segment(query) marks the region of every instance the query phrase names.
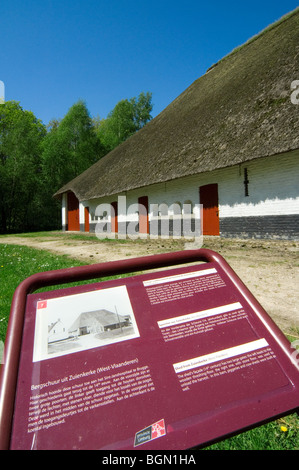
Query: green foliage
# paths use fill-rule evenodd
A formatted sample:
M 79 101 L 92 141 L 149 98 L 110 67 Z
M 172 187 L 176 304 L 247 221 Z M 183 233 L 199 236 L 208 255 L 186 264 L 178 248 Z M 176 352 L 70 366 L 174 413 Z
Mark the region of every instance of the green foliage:
M 36 221 L 36 213 L 38 212 L 40 188 L 41 180 L 40 176 L 41 168 L 41 145 L 46 133 L 46 128 L 31 112 L 23 110 L 19 103 L 13 101 L 4 103 L 0 107 L 0 219 L 0 231 L 3 232 L 9 231 L 14 229 L 19 231 L 34 228 Z
M 122 142 L 124 141 L 143 127 L 147 122 L 151 120 L 152 102 L 152 94 L 148 92 L 147 93 L 141 92 L 138 98 L 134 97 L 130 99 L 121 100 L 108 115 L 107 119 L 100 120 L 96 121 L 97 128 L 97 132 L 101 141 L 105 147 L 107 151 L 110 151 Z
M 47 221 L 51 220 L 53 224 L 51 228 L 57 228 L 60 226 L 60 204 L 52 198 L 54 192 L 66 183 L 77 176 L 89 167 L 105 154 L 105 150 L 101 144 L 99 139 L 95 132 L 95 129 L 87 108 L 83 101 L 78 101 L 69 110 L 65 116 L 60 122 L 56 120 L 51 122 L 49 131 L 44 139 L 42 147 L 42 161 L 43 189 L 41 197 L 44 209 L 43 220 Z M 40 229 L 45 229 L 50 228 L 42 225 L 41 224 Z
M 44 140 L 42 157 L 43 173 L 48 184 L 56 190 L 70 180 L 77 176 L 103 156 L 105 152 L 96 134 L 91 118 L 84 102 L 80 101 L 71 107 L 60 123 L 55 123 L 50 130 Z
M 29 111 L 23 110 L 19 103 L 10 101 L 0 105 L 0 233 L 46 230 L 60 228 L 60 203 L 52 198 L 53 194 L 62 186 L 83 172 L 121 142 L 137 131 L 151 118 L 150 114 L 152 107 L 150 93 L 141 93 L 137 99 L 123 100 L 118 103 L 105 120 L 93 120 L 90 115 L 85 103 L 80 100 L 72 106 L 62 120 L 52 120 L 47 127 Z

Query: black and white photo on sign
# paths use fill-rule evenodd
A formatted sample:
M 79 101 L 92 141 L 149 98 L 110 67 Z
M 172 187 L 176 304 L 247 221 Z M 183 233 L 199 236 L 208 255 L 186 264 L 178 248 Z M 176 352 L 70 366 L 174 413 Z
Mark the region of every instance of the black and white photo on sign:
M 139 333 L 134 314 L 126 286 L 120 286 L 44 300 L 37 303 L 33 358 L 34 362 L 106 345 L 139 337 Z

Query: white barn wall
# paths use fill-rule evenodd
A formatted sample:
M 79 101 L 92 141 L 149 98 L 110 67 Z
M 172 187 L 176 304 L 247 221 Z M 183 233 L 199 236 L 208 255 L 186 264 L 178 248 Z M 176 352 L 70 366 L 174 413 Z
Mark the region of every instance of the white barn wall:
M 85 207 L 87 204 L 83 202 L 79 202 L 79 223 L 81 228 L 82 226 L 82 230 L 84 230 L 85 224 Z
M 268 233 L 265 225 L 270 223 L 275 233 L 275 223 L 295 223 L 292 231 L 299 229 L 299 196 L 298 192 L 299 170 L 299 152 L 295 151 L 282 155 L 257 159 L 247 163 L 210 172 L 190 176 L 129 191 L 120 195 L 126 197 L 127 210 L 133 204 L 137 204 L 139 196 L 148 196 L 149 208 L 151 204 L 160 204 L 164 203 L 169 207 L 174 203 L 186 203 L 199 204 L 199 187 L 207 184 L 218 183 L 220 230 L 220 234 L 225 236 L 246 235 L 242 228 L 250 222 L 249 232 L 255 230 L 255 226 L 263 221 L 260 229 Z M 81 206 L 88 205 L 91 213 L 91 224 L 95 224 L 95 211 L 98 204 L 109 203 L 118 200 L 118 195 L 83 202 Z M 244 168 L 247 168 L 249 182 L 248 187 L 248 196 L 245 196 L 244 177 Z M 125 220 L 126 214 L 119 210 L 119 221 Z M 129 220 L 137 222 L 139 217 L 136 212 Z M 149 209 L 149 221 L 153 215 Z M 279 215 L 285 219 L 279 219 Z
M 299 214 L 299 193 L 298 189 L 299 173 L 299 151 L 287 154 L 269 158 L 265 158 L 257 160 L 244 164 L 240 167 L 232 167 L 226 175 L 224 184 L 219 183 L 220 217 L 231 217 L 277 215 Z M 249 196 L 244 196 L 244 168 L 247 168 L 249 182 L 248 186 Z M 241 173 L 240 177 L 237 173 Z
M 62 196 L 62 207 L 61 212 L 62 222 L 62 226 L 63 228 L 67 227 L 68 220 L 67 211 L 67 193 L 63 193 Z

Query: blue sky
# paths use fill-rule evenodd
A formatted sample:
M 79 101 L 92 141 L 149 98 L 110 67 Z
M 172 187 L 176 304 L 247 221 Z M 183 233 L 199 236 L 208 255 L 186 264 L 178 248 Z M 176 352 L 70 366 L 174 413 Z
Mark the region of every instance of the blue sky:
M 143 91 L 150 91 L 153 95 L 153 117 L 158 114 L 214 63 L 285 14 L 296 8 L 299 2 L 289 0 L 255 1 L 246 2 L 226 1 L 113 0 L 1 0 L 0 57 L 0 79 L 5 85 L 5 100 L 18 100 L 23 108 L 31 111 L 46 124 L 53 118 L 62 118 L 71 106 L 80 99 L 84 100 L 92 116 L 105 117 L 121 99 L 137 96 Z

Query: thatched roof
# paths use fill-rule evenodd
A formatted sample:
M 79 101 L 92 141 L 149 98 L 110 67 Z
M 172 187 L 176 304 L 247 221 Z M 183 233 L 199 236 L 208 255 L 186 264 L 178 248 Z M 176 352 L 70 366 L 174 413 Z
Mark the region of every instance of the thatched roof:
M 124 323 L 126 320 L 124 316 L 116 314 L 116 313 L 109 311 L 105 309 L 94 311 L 81 313 L 76 320 L 69 329 L 69 331 L 73 331 L 81 327 L 89 326 L 98 324 L 105 327 L 112 325 L 116 325 L 120 323 Z
M 83 173 L 61 188 L 55 197 L 71 189 L 81 201 L 105 196 L 193 174 L 197 174 L 234 165 L 254 159 L 279 154 L 299 147 L 299 106 L 292 104 L 290 98 L 292 81 L 299 79 L 299 9 L 296 9 L 214 65 L 188 88 L 163 111 L 143 128 Z

